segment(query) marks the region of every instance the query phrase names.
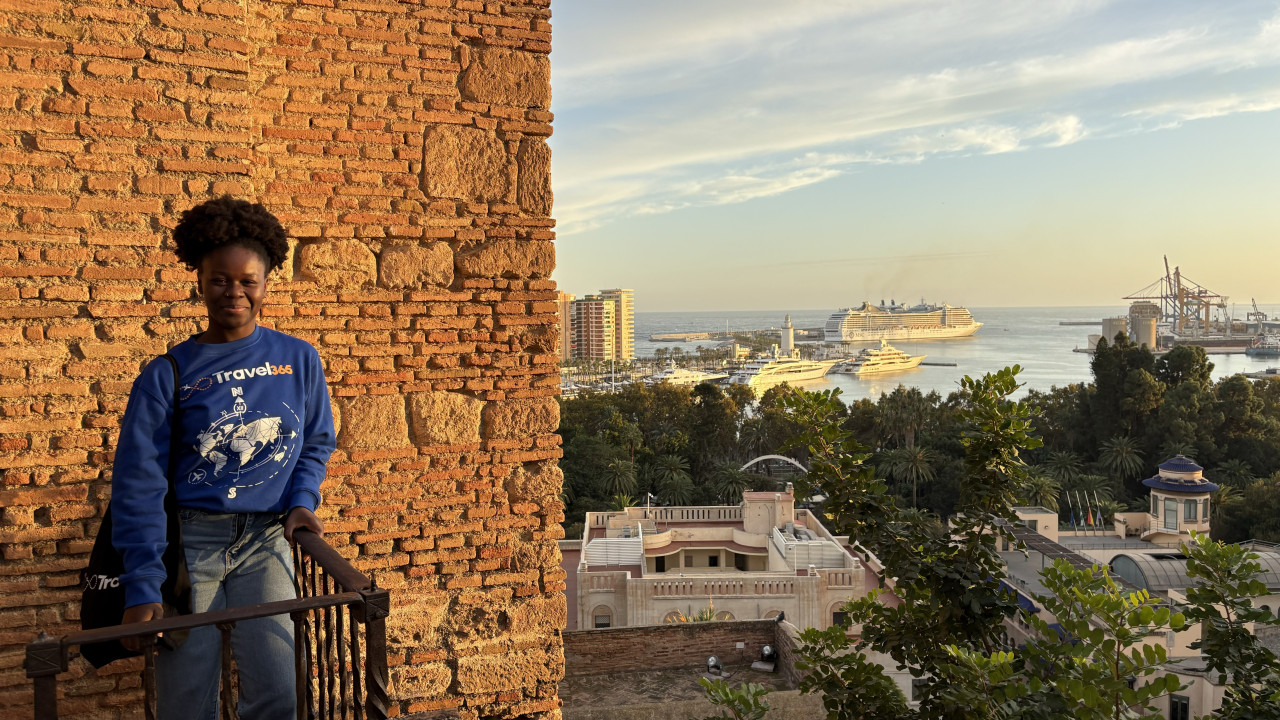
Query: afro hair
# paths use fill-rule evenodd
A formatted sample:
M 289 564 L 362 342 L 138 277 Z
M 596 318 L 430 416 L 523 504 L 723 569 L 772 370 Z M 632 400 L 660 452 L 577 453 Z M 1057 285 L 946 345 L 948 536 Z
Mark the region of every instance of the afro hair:
M 197 270 L 206 254 L 225 246 L 235 245 L 244 247 L 260 254 L 266 263 L 270 272 L 282 266 L 288 254 L 286 234 L 278 219 L 261 204 L 252 203 L 227 195 L 198 204 L 184 212 L 173 232 L 177 257 L 193 270 Z

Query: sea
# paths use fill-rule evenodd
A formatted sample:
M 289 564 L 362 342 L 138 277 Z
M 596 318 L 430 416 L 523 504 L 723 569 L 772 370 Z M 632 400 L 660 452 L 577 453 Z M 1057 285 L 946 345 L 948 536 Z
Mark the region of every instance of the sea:
M 1127 305 L 1088 307 L 1015 307 L 969 308 L 975 318 L 985 324 L 972 337 L 921 341 L 892 341 L 893 346 L 912 355 L 926 355 L 925 363 L 954 363 L 954 366 L 922 366 L 911 370 L 869 378 L 846 375 L 832 375 L 800 385 L 806 389 L 819 390 L 839 387 L 845 399 L 878 398 L 900 384 L 946 395 L 958 389 L 963 376 L 978 376 L 1015 364 L 1021 366 L 1019 396 L 1032 389 L 1041 390 L 1092 381 L 1089 354 L 1073 350 L 1088 347 L 1088 335 L 1101 333 L 1100 319 L 1126 315 Z M 680 343 L 650 341 L 650 334 L 728 330 L 738 332 L 779 328 L 789 313 L 795 328 L 821 328 L 834 309 L 807 310 L 692 312 L 635 312 L 635 349 L 638 357 L 652 356 L 657 347 L 679 348 L 693 354 L 698 346 L 714 347 L 718 340 Z M 1280 365 L 1280 359 L 1254 359 L 1241 354 L 1210 354 L 1215 379 Z M 1272 318 L 1280 317 L 1280 305 L 1259 306 Z M 1062 325 L 1066 322 L 1099 322 L 1095 325 Z M 1236 312 L 1236 319 L 1243 320 L 1244 312 Z

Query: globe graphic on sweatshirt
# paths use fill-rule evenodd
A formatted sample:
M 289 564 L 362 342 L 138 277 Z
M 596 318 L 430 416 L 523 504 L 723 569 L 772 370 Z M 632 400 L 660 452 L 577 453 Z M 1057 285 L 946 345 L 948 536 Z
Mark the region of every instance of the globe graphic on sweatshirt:
M 242 397 L 237 397 L 231 411 L 225 411 L 197 435 L 196 450 L 206 462 L 188 476 L 188 483 L 213 485 L 241 481 L 248 474 L 272 463 L 281 466 L 290 455 L 290 444 L 297 436 L 297 431 L 286 427 L 281 416 L 248 409 Z M 272 472 L 252 484 L 257 484 L 276 474 Z

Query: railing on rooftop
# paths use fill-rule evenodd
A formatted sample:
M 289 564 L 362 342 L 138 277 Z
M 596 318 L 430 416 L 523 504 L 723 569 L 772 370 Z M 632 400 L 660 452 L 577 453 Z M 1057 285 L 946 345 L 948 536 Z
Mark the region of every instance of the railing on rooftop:
M 655 507 L 644 509 L 644 518 L 658 522 L 732 521 L 741 521 L 743 517 L 743 508 L 739 505 L 734 506 L 697 506 Z
M 299 720 L 324 719 L 386 720 L 389 709 L 385 619 L 390 611 L 389 594 L 360 572 L 315 533 L 301 529 L 295 532 L 294 558 L 298 599 L 167 618 L 147 623 L 85 631 L 57 637 L 42 635 L 27 646 L 24 665 L 35 690 L 34 717 L 38 720 L 58 720 L 57 675 L 68 670 L 75 649 L 83 644 L 137 637 L 144 647 L 143 689 L 145 718 L 154 719 L 155 693 L 154 634 L 216 625 L 222 633 L 222 718 L 229 720 L 236 718 L 236 680 L 232 675 L 230 631 L 238 621 L 288 614 L 294 622 L 296 688 Z

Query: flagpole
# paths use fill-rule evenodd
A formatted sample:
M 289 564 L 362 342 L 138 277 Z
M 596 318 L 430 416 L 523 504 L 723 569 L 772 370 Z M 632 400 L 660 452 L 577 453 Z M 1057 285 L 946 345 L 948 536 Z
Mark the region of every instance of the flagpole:
M 1073 533 L 1077 531 L 1077 528 L 1075 520 L 1074 508 L 1071 499 L 1071 495 L 1070 491 L 1064 492 L 1068 506 L 1068 512 L 1069 520 Z
M 1101 506 L 1100 500 L 1098 498 L 1097 492 L 1095 489 L 1094 493 L 1094 497 L 1095 503 L 1099 505 L 1099 527 L 1101 527 L 1104 521 L 1102 517 Z

